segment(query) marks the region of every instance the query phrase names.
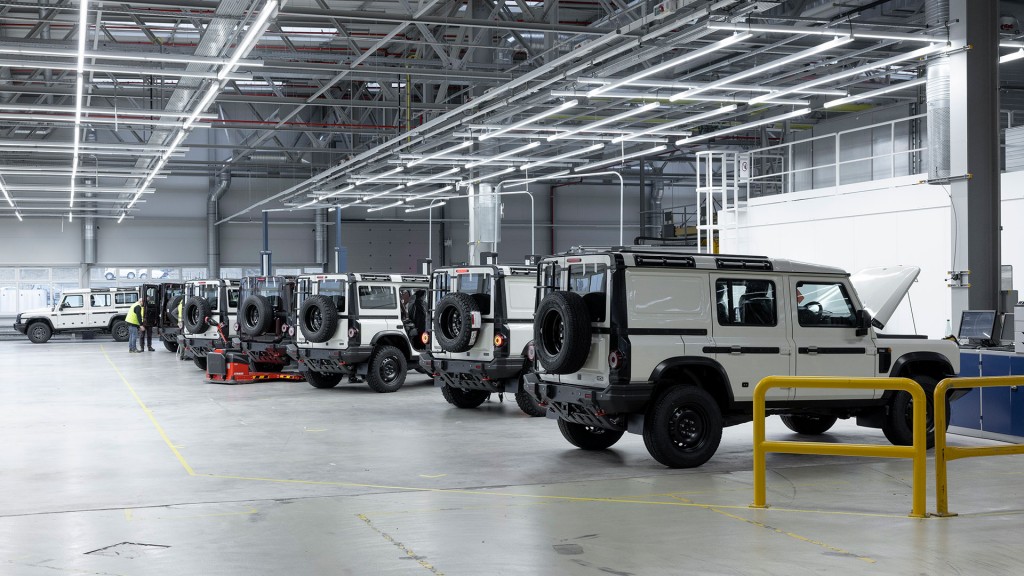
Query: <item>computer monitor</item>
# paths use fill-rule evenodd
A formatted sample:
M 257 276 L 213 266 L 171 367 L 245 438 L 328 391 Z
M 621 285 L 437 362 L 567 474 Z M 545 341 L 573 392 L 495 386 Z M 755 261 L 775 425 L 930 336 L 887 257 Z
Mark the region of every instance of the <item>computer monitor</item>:
M 962 314 L 958 336 L 959 341 L 966 340 L 973 344 L 984 345 L 989 345 L 993 340 L 993 336 L 996 335 L 996 322 L 997 316 L 995 310 L 964 310 Z

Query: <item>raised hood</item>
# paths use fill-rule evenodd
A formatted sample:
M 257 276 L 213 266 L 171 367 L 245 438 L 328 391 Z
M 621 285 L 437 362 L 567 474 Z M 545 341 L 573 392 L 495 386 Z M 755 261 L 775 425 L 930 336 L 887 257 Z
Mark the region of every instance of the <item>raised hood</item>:
M 913 283 L 920 273 L 921 268 L 912 266 L 891 266 L 864 269 L 851 276 L 851 281 L 865 309 L 869 311 L 873 319 L 873 324 L 879 328 L 884 328 Z

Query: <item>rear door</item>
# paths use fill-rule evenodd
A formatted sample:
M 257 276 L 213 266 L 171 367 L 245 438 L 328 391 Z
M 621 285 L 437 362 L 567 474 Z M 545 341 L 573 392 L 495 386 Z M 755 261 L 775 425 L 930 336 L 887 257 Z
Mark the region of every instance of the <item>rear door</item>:
M 364 339 L 363 345 L 369 344 L 369 340 L 379 332 L 397 329 L 401 324 L 399 313 L 399 304 L 397 291 L 395 285 L 377 282 L 362 282 L 357 287 L 356 293 L 359 309 L 359 321 Z
M 838 279 L 793 276 L 790 280 L 793 338 L 796 348 L 796 374 L 803 376 L 834 376 L 867 377 L 876 376 L 877 353 L 870 335 L 856 336 L 856 307 L 846 283 Z M 838 389 L 807 389 L 795 389 L 795 398 L 799 400 L 817 400 L 871 398 L 882 391 Z
M 105 293 L 93 293 L 89 295 L 89 304 L 87 322 L 89 325 L 98 327 L 107 326 L 114 314 L 113 303 L 113 294 L 107 292 Z
M 715 296 L 716 320 L 713 326 L 713 344 L 705 348 L 705 352 L 713 352 L 717 361 L 724 367 L 729 378 L 735 399 L 739 401 L 752 401 L 754 388 L 762 378 L 773 375 L 786 376 L 792 374 L 792 344 L 789 338 L 789 318 L 781 313 L 780 291 L 786 288 L 781 275 L 755 275 L 711 273 L 711 289 Z M 770 390 L 766 397 L 768 401 L 788 400 L 792 394 L 790 387 Z

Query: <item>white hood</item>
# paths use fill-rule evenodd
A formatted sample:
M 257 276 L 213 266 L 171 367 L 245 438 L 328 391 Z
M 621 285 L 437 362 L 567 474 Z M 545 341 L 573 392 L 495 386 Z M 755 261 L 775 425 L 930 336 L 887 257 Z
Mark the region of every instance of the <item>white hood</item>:
M 877 327 L 884 328 L 913 283 L 920 273 L 921 268 L 913 266 L 891 266 L 864 269 L 851 276 L 851 281 L 865 309 L 869 311 Z
M 41 307 L 22 311 L 18 313 L 26 318 L 30 317 L 34 317 L 50 315 L 53 311 L 53 307 Z

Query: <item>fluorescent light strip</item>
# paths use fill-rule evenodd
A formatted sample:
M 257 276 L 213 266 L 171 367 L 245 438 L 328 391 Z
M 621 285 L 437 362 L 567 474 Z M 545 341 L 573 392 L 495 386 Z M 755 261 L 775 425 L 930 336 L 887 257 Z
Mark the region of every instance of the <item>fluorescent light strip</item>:
M 719 130 L 709 133 L 680 140 L 675 143 L 678 146 L 689 144 L 714 138 L 718 136 L 732 133 L 759 126 L 773 123 L 804 115 L 810 112 L 811 108 L 801 108 L 801 109 L 777 116 Z
M 574 173 L 579 173 L 583 171 L 615 163 L 642 156 L 659 153 L 667 149 L 667 145 L 660 145 L 655 147 L 636 152 L 631 153 L 600 161 L 589 163 L 583 166 L 576 167 L 571 171 Z
M 939 43 L 917 49 L 907 53 L 895 56 L 862 66 L 856 67 L 845 71 L 832 74 L 794 86 L 760 96 L 751 100 L 750 104 L 762 103 L 767 100 L 783 96 L 826 83 L 858 75 L 871 70 L 886 67 L 903 61 L 921 57 L 941 50 L 945 47 Z
M 411 208 L 407 208 L 405 211 L 406 213 L 415 212 L 426 210 L 446 205 L 446 201 L 441 201 L 443 202 L 433 203 L 419 207 Z
M 704 82 L 647 81 L 646 81 L 632 83 L 632 87 L 662 88 L 675 90 L 701 88 L 711 83 Z M 727 87 L 718 89 L 727 89 L 733 91 L 758 92 L 771 92 L 773 88 L 750 84 L 734 84 L 730 83 Z M 802 93 L 813 95 L 838 96 L 846 96 L 845 91 L 830 89 L 806 90 Z M 593 78 L 580 78 L 576 81 L 583 84 L 604 84 L 604 80 Z M 552 91 L 551 96 L 576 96 L 579 92 L 565 91 Z
M 738 42 L 750 39 L 754 35 L 747 33 L 739 33 L 702 48 L 663 62 L 630 76 L 594 89 L 587 93 L 587 97 L 593 98 L 620 87 L 632 84 L 644 78 L 718 51 Z
M 507 184 L 512 185 L 527 185 L 534 182 L 545 180 L 557 179 L 557 178 L 571 174 L 571 170 L 567 169 L 556 173 L 548 174 L 532 178 L 512 180 L 506 181 Z
M 459 187 L 464 187 L 486 180 L 514 172 L 517 169 L 514 167 L 509 167 L 502 170 L 486 175 L 460 181 L 455 185 Z
M 321 196 L 299 206 L 296 208 L 304 208 L 317 203 L 321 202 L 326 199 L 331 198 L 354 189 L 357 186 L 353 185 L 350 185 L 343 188 L 334 191 L 328 194 Z
M 234 53 L 232 57 L 228 62 L 218 73 L 217 78 L 222 81 L 227 75 L 231 73 L 244 53 L 250 50 L 264 31 L 263 28 L 278 8 L 278 0 L 268 0 L 253 23 L 248 29 L 246 35 L 241 43 L 237 45 Z
M 612 123 L 646 112 L 656 109 L 660 107 L 660 102 L 652 102 L 642 106 L 587 124 L 565 132 L 556 133 L 547 137 L 547 141 L 552 141 L 586 131 L 590 131 L 602 126 Z
M 15 210 L 15 214 L 19 221 L 23 221 L 23 219 L 19 211 L 17 210 Z
M 573 107 L 580 103 L 574 99 L 563 103 L 558 106 L 520 121 L 494 132 L 482 134 L 479 138 L 480 141 L 484 141 L 490 138 L 515 130 L 539 120 L 553 115 Z
M 669 129 L 691 124 L 696 124 L 710 118 L 734 111 L 739 107 L 733 104 L 713 110 L 670 122 L 639 132 L 632 134 L 620 136 L 612 140 L 612 144 L 633 140 L 637 138 L 657 133 Z
M 1019 59 L 1024 58 L 1024 48 L 1022 48 L 1017 51 L 999 57 L 999 62 L 1000 64 L 1014 61 Z
M 117 222 L 118 224 L 122 222 L 126 215 L 126 211 L 122 211 L 122 213 L 118 219 L 117 218 Z
M 464 165 L 464 168 L 470 169 L 497 161 L 537 147 L 540 145 L 540 141 L 533 141 L 526 145 L 499 154 L 489 158 L 468 163 Z
M 670 101 L 684 100 L 688 97 L 708 90 L 723 87 L 738 81 L 809 57 L 852 42 L 852 38 L 848 36 L 843 36 L 779 59 L 746 70 L 708 84 L 702 87 L 688 90 L 676 94 L 671 97 Z
M 7 187 L 0 181 L 0 189 L 3 193 L 5 198 L 11 207 L 15 207 L 13 200 L 8 191 Z
M 607 144 L 596 144 L 586 148 L 576 150 L 556 156 L 548 158 L 535 162 L 522 165 L 518 168 L 521 170 L 529 170 L 548 163 L 557 162 L 566 159 L 587 154 L 603 149 Z
M 386 195 L 403 189 L 406 186 L 403 184 L 386 190 L 362 197 L 360 201 L 366 202 Z
M 447 191 L 454 190 L 455 187 L 453 185 L 449 185 L 429 192 L 407 198 L 403 201 L 408 202 L 417 200 L 431 196 Z
M 406 167 L 412 167 L 426 161 L 439 158 L 472 145 L 472 141 L 467 141 L 430 155 L 425 156 L 411 161 L 406 164 Z
M 667 101 L 673 96 L 669 94 L 656 94 L 638 91 L 610 91 L 603 94 L 597 98 L 651 100 Z M 695 102 L 730 103 L 746 103 L 752 98 L 729 95 L 715 96 L 709 95 L 698 95 L 686 99 Z M 775 99 L 763 102 L 767 104 L 805 106 L 809 104 L 808 100 L 794 99 Z M 552 95 L 559 96 L 565 96 L 577 94 L 573 91 L 552 91 Z M 845 91 L 836 91 L 836 96 L 845 96 Z
M 404 187 L 410 187 L 449 176 L 459 172 L 460 168 L 458 167 L 454 167 L 445 171 L 418 179 L 414 182 L 406 183 Z M 409 176 L 413 178 L 417 178 L 417 176 Z
M 823 104 L 824 108 L 831 108 L 859 101 L 910 88 L 926 84 L 928 78 L 920 78 L 914 80 L 902 82 L 871 91 L 849 96 L 849 97 L 828 101 Z
M 359 179 L 362 177 L 353 177 L 357 180 L 355 183 L 357 186 L 362 185 L 376 181 L 398 173 L 404 170 L 404 167 L 398 167 L 391 170 L 370 177 L 363 179 Z
M 366 212 L 373 212 L 380 211 L 385 209 L 392 208 L 400 206 L 404 204 L 404 200 L 401 200 L 385 205 L 369 208 L 371 207 L 367 207 Z
M 839 34 L 852 34 L 854 39 L 883 39 L 918 42 L 935 42 L 934 37 L 929 37 L 918 34 L 891 32 L 880 32 L 858 29 L 852 31 L 848 29 L 841 30 L 837 29 L 816 28 L 796 26 L 781 26 L 725 23 L 721 22 L 708 22 L 707 29 L 712 30 L 724 30 L 750 32 L 776 33 L 798 35 L 812 35 L 833 36 Z

